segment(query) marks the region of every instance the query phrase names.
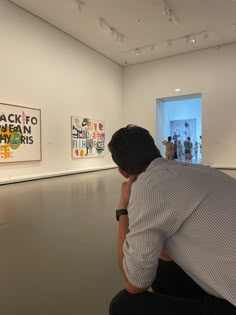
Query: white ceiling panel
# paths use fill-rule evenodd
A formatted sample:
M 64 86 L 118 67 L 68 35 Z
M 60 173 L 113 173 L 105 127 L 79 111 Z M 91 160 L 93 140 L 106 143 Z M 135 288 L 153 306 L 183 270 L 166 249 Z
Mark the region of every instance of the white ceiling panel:
M 14 3 L 65 32 L 114 61 L 122 65 L 130 65 L 202 49 L 236 42 L 236 1 L 228 0 L 86 0 L 82 1 L 78 0 L 10 0 Z M 100 18 L 104 22 L 100 24 Z M 167 14 L 163 14 L 164 10 Z

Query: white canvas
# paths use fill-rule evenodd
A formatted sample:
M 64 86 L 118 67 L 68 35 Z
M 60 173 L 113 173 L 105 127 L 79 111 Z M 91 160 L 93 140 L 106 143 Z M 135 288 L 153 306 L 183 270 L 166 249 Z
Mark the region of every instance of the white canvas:
M 41 111 L 38 109 L 2 103 L 0 103 L 0 163 L 18 162 L 33 161 L 41 161 Z

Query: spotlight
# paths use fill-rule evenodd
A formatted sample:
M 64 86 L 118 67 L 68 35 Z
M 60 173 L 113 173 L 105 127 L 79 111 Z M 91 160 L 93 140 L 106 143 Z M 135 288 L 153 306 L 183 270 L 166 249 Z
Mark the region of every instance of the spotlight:
M 106 31 L 113 31 L 111 29 L 105 21 L 104 19 L 99 19 L 99 23 L 102 29 Z
M 193 37 L 189 36 L 184 37 L 186 38 L 186 42 L 191 43 L 196 43 L 196 38 L 192 36 Z
M 79 10 L 80 10 L 82 13 L 85 6 L 84 2 L 77 0 L 70 0 L 73 2 L 77 5 Z
M 116 44 L 119 45 L 122 40 L 122 37 L 118 34 L 116 34 Z
M 177 26 L 179 23 L 179 22 L 175 16 L 173 11 L 170 9 L 164 0 L 161 0 L 162 5 L 163 9 L 162 10 L 162 14 L 166 16 L 167 17 L 169 22 L 174 22 Z
M 116 40 L 116 44 L 120 44 L 124 39 L 124 36 L 118 32 L 115 28 L 111 27 L 103 18 L 100 18 L 99 21 L 99 23 L 102 29 L 108 32 L 110 32 L 115 39 Z

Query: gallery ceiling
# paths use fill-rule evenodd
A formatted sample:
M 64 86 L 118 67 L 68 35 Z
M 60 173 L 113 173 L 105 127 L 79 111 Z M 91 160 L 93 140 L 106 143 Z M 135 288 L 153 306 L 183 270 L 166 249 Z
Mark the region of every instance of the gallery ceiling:
M 75 38 L 86 45 L 121 65 L 130 65 L 207 48 L 214 47 L 218 49 L 223 45 L 236 42 L 236 0 L 82 0 L 8 0 L 14 3 Z

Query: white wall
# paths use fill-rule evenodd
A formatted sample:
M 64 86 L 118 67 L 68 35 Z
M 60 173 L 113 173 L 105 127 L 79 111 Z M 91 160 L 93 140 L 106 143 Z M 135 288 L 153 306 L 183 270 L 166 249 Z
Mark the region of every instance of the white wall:
M 105 158 L 71 160 L 70 119 L 71 115 L 86 117 L 104 120 L 106 125 L 106 139 L 109 140 L 113 132 L 120 127 L 122 121 L 123 103 L 123 68 L 60 31 L 16 6 L 6 0 L 0 0 L 0 36 L 1 40 L 0 59 L 0 102 L 15 104 L 31 107 L 40 108 L 42 112 L 42 148 L 43 158 L 42 162 L 18 164 L 0 164 L 0 182 L 5 182 L 9 180 L 20 179 L 67 172 L 109 167 L 114 165 L 108 152 Z
M 152 135 L 156 137 L 156 99 L 175 96 L 174 88 L 181 88 L 181 94 L 185 95 L 198 93 L 202 93 L 202 109 L 203 123 L 202 127 L 203 145 L 203 163 L 207 165 L 236 166 L 236 147 L 235 143 L 236 135 L 236 125 L 235 121 L 236 113 L 236 91 L 235 84 L 236 62 L 236 43 L 222 47 L 218 51 L 214 48 L 145 63 L 126 67 L 124 81 L 124 110 L 125 124 L 130 123 L 138 124 L 149 129 Z

